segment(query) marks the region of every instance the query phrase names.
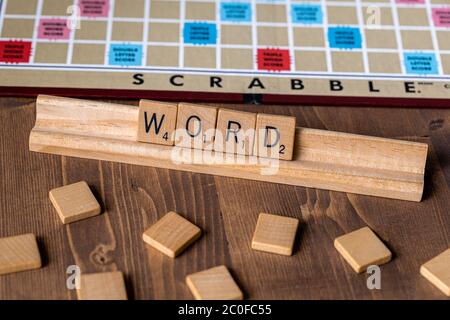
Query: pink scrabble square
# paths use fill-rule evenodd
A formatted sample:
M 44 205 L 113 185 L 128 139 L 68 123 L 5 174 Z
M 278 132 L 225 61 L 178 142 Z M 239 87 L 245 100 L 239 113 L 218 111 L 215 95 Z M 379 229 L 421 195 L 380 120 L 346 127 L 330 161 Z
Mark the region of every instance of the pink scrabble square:
M 109 13 L 109 11 L 110 5 L 109 0 L 79 0 L 78 4 L 80 9 L 80 15 L 84 17 L 107 17 Z
M 59 19 L 45 18 L 40 20 L 38 30 L 38 39 L 47 39 L 64 40 L 69 39 L 70 35 L 70 30 L 67 26 L 67 19 Z
M 432 15 L 434 23 L 436 27 L 445 27 L 449 28 L 450 26 L 450 8 L 433 8 L 432 11 Z

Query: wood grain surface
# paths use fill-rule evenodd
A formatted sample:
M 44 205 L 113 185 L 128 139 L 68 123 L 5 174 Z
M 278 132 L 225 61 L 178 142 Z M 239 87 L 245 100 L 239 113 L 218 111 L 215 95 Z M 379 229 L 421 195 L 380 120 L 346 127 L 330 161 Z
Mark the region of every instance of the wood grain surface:
M 226 265 L 247 299 L 436 299 L 447 298 L 418 272 L 422 264 L 450 247 L 450 109 L 409 109 L 225 105 L 235 110 L 272 113 L 296 116 L 298 126 L 427 142 L 430 147 L 427 165 L 424 198 L 420 203 L 385 199 L 232 178 L 217 177 L 192 173 L 35 153 L 28 151 L 28 137 L 35 120 L 35 99 L 0 98 L 0 237 L 29 233 L 36 234 L 43 262 L 42 269 L 0 276 L 0 299 L 76 299 L 76 291 L 66 289 L 67 267 L 76 263 L 84 273 L 119 271 L 124 272 L 128 298 L 133 299 L 193 299 L 185 282 L 186 275 L 219 265 Z M 356 274 L 333 247 L 335 237 L 367 225 L 375 231 L 393 253 L 393 260 L 382 267 L 381 290 L 369 290 L 366 286 L 367 273 Z M 205 231 L 202 237 L 174 260 L 147 246 L 142 240 L 142 232 L 170 210 L 178 212 Z M 251 250 L 251 240 L 259 212 L 275 213 L 301 219 L 293 254 L 290 258 Z M 100 203 L 104 214 L 68 225 L 62 225 L 48 198 L 48 190 L 81 180 L 87 181 Z M 137 105 L 137 101 L 120 101 L 129 104 Z

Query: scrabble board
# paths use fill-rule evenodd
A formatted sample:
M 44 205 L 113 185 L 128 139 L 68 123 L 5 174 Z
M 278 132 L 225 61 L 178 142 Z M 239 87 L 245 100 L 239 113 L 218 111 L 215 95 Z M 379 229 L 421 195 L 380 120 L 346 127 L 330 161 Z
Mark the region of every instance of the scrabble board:
M 4 95 L 14 94 L 33 95 L 41 93 L 87 96 L 216 101 L 253 101 L 260 102 L 431 106 L 449 107 L 450 89 L 450 0 L 217 0 L 163 0 L 0 0 L 0 93 Z

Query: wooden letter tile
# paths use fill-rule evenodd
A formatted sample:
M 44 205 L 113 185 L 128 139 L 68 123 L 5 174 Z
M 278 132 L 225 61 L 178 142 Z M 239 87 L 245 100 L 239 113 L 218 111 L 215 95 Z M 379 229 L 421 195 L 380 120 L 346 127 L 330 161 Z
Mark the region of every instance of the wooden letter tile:
M 177 129 L 175 141 L 175 145 L 182 147 L 186 147 L 199 149 L 212 150 L 214 141 L 215 129 L 217 117 L 217 108 L 213 107 L 198 105 L 183 103 L 178 104 Z
M 256 129 L 255 151 L 255 155 L 264 157 L 277 158 L 284 160 L 292 160 L 294 147 L 296 124 L 296 118 L 291 116 L 284 116 L 265 114 L 257 114 Z
M 157 144 L 168 145 L 174 145 L 174 132 L 176 127 L 177 115 L 177 104 L 173 103 L 167 103 L 148 100 L 140 100 L 139 107 L 138 141 Z
M 80 287 L 77 291 L 78 300 L 127 300 L 127 296 L 124 278 L 122 272 L 117 271 L 115 272 L 110 272 L 86 274 L 81 274 L 80 279 Z
M 25 234 L 23 235 L 1 238 L 0 239 L 0 275 L 40 268 L 41 266 L 41 259 L 35 236 L 34 234 Z
M 299 221 L 298 219 L 294 218 L 264 213 L 260 213 L 252 241 L 252 248 L 256 250 L 285 255 L 292 255 L 295 238 Z
M 439 289 L 447 296 L 450 296 L 450 248 L 440 254 L 427 262 L 421 266 L 420 271 L 422 275 Z
M 243 300 L 243 295 L 240 289 L 237 285 L 226 267 L 223 265 L 189 275 L 186 278 L 186 282 L 189 288 L 196 300 Z
M 84 180 L 76 183 L 53 189 L 49 193 L 49 197 L 64 225 L 65 224 L 85 219 L 97 215 L 101 213 L 101 208 L 91 191 L 88 185 Z
M 253 152 L 254 137 L 256 122 L 256 114 L 254 113 L 238 111 L 223 109 L 219 109 L 218 113 L 216 137 L 215 139 L 214 150 L 227 153 L 233 153 L 245 155 L 251 155 Z
M 360 273 L 366 270 L 369 265 L 380 265 L 389 262 L 391 259 L 392 255 L 388 248 L 383 243 L 370 228 L 365 227 L 339 237 L 335 239 L 334 244 L 335 247 L 338 251 L 357 273 Z
M 201 236 L 201 229 L 181 216 L 174 212 L 169 212 L 143 233 L 143 240 L 148 244 L 170 257 L 174 258 L 178 255 L 191 244 Z

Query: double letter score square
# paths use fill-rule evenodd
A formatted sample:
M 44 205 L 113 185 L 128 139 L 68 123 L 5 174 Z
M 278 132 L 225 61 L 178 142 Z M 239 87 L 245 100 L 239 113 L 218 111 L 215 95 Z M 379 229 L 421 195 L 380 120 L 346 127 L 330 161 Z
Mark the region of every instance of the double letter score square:
M 243 155 L 274 158 L 285 160 L 292 160 L 294 152 L 294 145 L 296 130 L 296 117 L 254 113 L 186 103 L 167 103 L 148 100 L 141 100 L 139 105 L 138 134 L 138 141 L 143 142 L 196 149 Z
M 139 108 L 138 141 L 166 145 L 174 145 L 174 132 L 176 127 L 177 115 L 177 103 L 166 103 L 147 100 L 140 100 Z

